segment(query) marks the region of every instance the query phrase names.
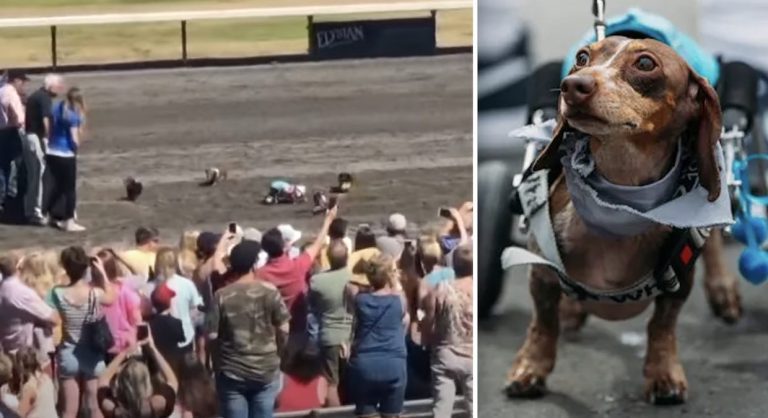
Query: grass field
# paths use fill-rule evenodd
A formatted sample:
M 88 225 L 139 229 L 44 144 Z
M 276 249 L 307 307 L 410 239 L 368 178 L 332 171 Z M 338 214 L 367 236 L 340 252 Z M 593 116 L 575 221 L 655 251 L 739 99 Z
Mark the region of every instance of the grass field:
M 181 54 L 179 23 L 154 23 L 93 26 L 68 26 L 57 28 L 59 64 L 88 63 L 178 58 Z M 224 57 L 299 53 L 306 51 L 308 44 L 305 18 L 282 18 L 278 19 L 252 19 L 192 22 L 188 23 L 188 51 L 190 58 L 203 57 Z M 177 10 L 190 10 L 311 5 L 345 4 L 382 1 L 382 0 L 223 0 L 212 1 L 165 0 L 0 0 L 0 16 L 11 17 Z M 0 67 L 50 65 L 50 33 L 48 28 L 24 28 L 20 29 L 0 29 Z M 472 45 L 472 10 L 458 10 L 438 13 L 438 46 Z M 391 15 L 349 16 L 339 17 L 344 19 L 416 16 L 425 16 L 426 12 Z

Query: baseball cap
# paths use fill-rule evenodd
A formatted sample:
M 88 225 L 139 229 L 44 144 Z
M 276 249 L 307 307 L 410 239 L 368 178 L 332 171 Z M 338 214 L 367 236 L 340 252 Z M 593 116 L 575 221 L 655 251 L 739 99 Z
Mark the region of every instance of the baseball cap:
M 292 246 L 298 242 L 301 239 L 302 235 L 301 231 L 296 230 L 292 225 L 288 224 L 280 224 L 277 228 L 280 232 L 286 245 L 290 245 Z
M 151 299 L 152 305 L 156 310 L 161 312 L 167 310 L 171 305 L 171 301 L 177 295 L 167 284 L 167 282 L 164 282 L 155 288 L 151 295 Z
M 30 80 L 26 74 L 23 71 L 19 70 L 8 70 L 7 73 L 7 80 L 10 81 L 17 80 L 17 79 L 25 81 L 29 81 Z
M 407 226 L 407 221 L 404 215 L 398 213 L 394 213 L 389 216 L 387 224 L 387 229 L 393 231 L 405 231 Z
M 257 262 L 261 247 L 259 243 L 251 241 L 243 241 L 235 246 L 230 252 L 229 257 L 230 270 L 234 273 L 241 274 L 245 274 L 254 268 Z
M 400 258 L 404 249 L 404 242 L 396 237 L 382 236 L 377 238 L 376 242 L 378 250 L 382 253 L 390 256 L 396 259 Z
M 246 228 L 243 233 L 243 240 L 246 241 L 261 242 L 262 234 L 258 229 L 254 228 Z

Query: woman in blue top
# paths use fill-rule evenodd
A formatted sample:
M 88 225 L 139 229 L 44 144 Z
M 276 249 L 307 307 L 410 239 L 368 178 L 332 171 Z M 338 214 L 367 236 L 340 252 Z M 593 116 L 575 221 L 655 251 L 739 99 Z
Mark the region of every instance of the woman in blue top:
M 49 140 L 46 158 L 47 168 L 51 174 L 52 182 L 50 198 L 46 206 L 46 212 L 52 216 L 52 209 L 62 202 L 64 209 L 63 215 L 54 220 L 57 227 L 63 230 L 72 232 L 85 231 L 84 227 L 77 224 L 74 218 L 76 203 L 76 175 L 77 171 L 76 156 L 82 141 L 83 129 L 85 118 L 85 101 L 79 88 L 73 87 L 68 92 L 65 100 L 55 104 L 53 111 L 53 129 Z
M 371 286 L 371 291 L 358 293 L 354 298 L 354 325 L 351 352 L 348 369 L 350 395 L 356 406 L 355 414 L 359 417 L 398 417 L 402 412 L 407 380 L 405 333 L 408 322 L 405 298 L 399 287 L 399 275 L 393 258 L 387 255 L 379 255 L 369 261 L 366 267 L 366 275 Z

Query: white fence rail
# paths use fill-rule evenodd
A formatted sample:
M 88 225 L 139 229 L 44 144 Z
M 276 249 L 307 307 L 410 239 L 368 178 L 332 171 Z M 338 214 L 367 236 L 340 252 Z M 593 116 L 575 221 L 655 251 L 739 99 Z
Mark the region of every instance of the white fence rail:
M 43 17 L 0 18 L 0 28 L 51 27 L 51 41 L 52 67 L 57 68 L 57 47 L 56 30 L 57 26 L 120 24 L 174 22 L 181 22 L 182 61 L 187 61 L 187 22 L 193 21 L 256 18 L 306 17 L 310 23 L 314 17 L 370 14 L 419 12 L 428 11 L 434 14 L 438 11 L 469 9 L 473 8 L 473 0 L 444 0 L 438 1 L 383 3 L 294 7 L 256 8 L 220 10 L 160 12 L 109 14 L 74 15 Z

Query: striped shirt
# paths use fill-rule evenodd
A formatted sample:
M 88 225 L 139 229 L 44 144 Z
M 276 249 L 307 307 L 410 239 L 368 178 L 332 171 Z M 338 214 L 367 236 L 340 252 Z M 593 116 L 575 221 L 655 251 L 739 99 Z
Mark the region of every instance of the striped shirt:
M 91 298 L 95 298 L 95 304 L 97 312 L 103 296 L 103 289 L 91 288 L 88 300 L 80 304 L 74 304 L 68 301 L 65 292 L 66 288 L 55 288 L 53 291 L 54 303 L 61 316 L 63 333 L 62 339 L 65 343 L 76 344 L 80 341 L 83 326 L 88 318 Z

